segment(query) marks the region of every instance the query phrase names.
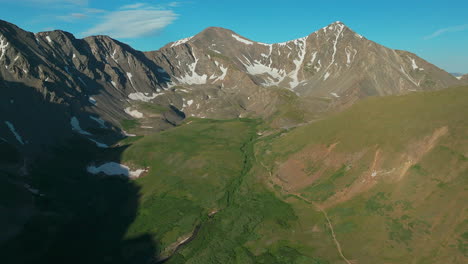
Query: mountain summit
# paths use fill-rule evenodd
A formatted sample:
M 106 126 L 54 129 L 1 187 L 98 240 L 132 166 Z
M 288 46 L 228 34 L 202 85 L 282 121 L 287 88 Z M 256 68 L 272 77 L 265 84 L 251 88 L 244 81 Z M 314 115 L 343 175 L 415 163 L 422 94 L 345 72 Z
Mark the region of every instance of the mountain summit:
M 392 50 L 371 41 L 356 33 L 341 22 L 337 21 L 305 37 L 281 43 L 267 44 L 248 39 L 230 30 L 219 28 L 209 28 L 197 35 L 168 44 L 159 51 L 147 53 L 173 75 L 200 76 L 196 79 L 177 77 L 174 83 L 181 84 L 200 84 L 219 83 L 219 78 L 208 79 L 209 72 L 222 72 L 228 64 L 232 65 L 230 70 L 244 72 L 258 86 L 277 86 L 291 89 L 303 95 L 326 96 L 333 92 L 341 97 L 355 95 L 359 96 L 392 94 L 425 89 L 437 89 L 457 83 L 455 78 L 444 71 L 408 52 Z M 187 58 L 182 55 L 182 60 L 187 60 L 183 67 L 171 67 L 168 54 L 190 54 Z M 215 61 L 222 64 L 224 68 L 211 64 Z M 190 72 L 196 60 L 197 63 L 194 72 Z

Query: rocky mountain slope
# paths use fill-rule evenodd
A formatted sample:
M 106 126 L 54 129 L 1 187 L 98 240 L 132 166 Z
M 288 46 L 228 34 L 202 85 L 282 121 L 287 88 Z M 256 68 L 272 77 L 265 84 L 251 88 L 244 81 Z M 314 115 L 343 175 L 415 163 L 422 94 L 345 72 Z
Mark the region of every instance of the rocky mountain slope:
M 104 36 L 91 37 L 80 40 L 74 38 L 71 34 L 60 31 L 46 32 L 35 34 L 26 32 L 11 24 L 1 21 L 0 30 L 1 52 L 0 58 L 1 92 L 0 130 L 4 139 L 11 143 L 35 150 L 41 145 L 46 145 L 68 137 L 73 133 L 81 134 L 104 145 L 111 143 L 115 136 L 108 138 L 111 134 L 105 132 L 110 129 L 117 133 L 120 120 L 132 118 L 135 114 L 130 100 L 148 101 L 153 92 L 157 92 L 164 81 L 158 71 L 158 67 L 146 59 L 141 52 L 136 51 L 124 44 Z M 180 113 L 168 108 L 158 118 L 175 123 L 181 119 Z M 100 137 L 87 131 L 89 129 L 100 130 L 105 137 Z M 171 127 L 163 122 L 159 122 L 162 127 Z
M 457 80 L 453 76 L 409 52 L 393 50 L 375 43 L 356 33 L 339 21 L 302 38 L 282 43 L 272 44 L 259 43 L 245 38 L 232 31 L 221 28 L 208 28 L 196 36 L 171 43 L 157 51 L 145 54 L 174 77 L 170 85 L 201 85 L 248 86 L 253 84 L 265 87 L 277 86 L 292 90 L 302 96 L 315 96 L 337 98 L 347 101 L 371 95 L 385 95 L 406 93 L 410 91 L 438 89 L 457 84 Z M 249 78 L 238 78 L 245 74 Z
M 369 95 L 385 95 L 406 93 L 411 91 L 439 89 L 460 83 L 457 79 L 444 71 L 408 52 L 391 50 L 369 40 L 353 31 L 340 22 L 336 22 L 306 37 L 282 43 L 268 44 L 251 41 L 229 30 L 221 28 L 208 28 L 196 36 L 171 43 L 155 52 L 139 52 L 122 43 L 105 36 L 96 36 L 78 39 L 69 33 L 61 31 L 43 32 L 35 34 L 25 31 L 5 21 L 0 21 L 0 60 L 1 92 L 0 131 L 3 139 L 18 147 L 36 150 L 42 145 L 47 145 L 76 133 L 86 136 L 101 147 L 112 144 L 118 137 L 119 131 L 127 128 L 138 134 L 146 134 L 173 126 L 186 116 L 229 118 L 244 116 L 272 117 L 277 112 L 312 112 L 338 105 L 347 105 Z M 295 113 L 296 120 L 286 120 L 286 124 L 303 121 L 305 115 Z M 87 130 L 100 130 L 101 133 L 91 133 Z

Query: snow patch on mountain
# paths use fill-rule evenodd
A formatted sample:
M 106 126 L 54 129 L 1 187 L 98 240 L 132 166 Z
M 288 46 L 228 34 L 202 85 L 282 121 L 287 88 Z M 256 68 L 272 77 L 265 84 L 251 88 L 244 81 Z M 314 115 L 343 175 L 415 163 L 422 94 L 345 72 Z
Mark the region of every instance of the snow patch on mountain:
M 301 41 L 308 38 L 308 36 L 304 37 L 302 37 L 300 38 L 287 41 L 273 44 L 263 44 L 266 45 L 270 46 L 275 45 L 282 46 L 286 46 L 290 49 L 292 48 L 288 45 L 294 43 L 296 46 L 298 41 Z
M 232 33 L 232 37 L 236 39 L 236 40 L 240 42 L 248 45 L 252 45 L 254 44 L 253 42 L 246 39 L 240 37 L 240 36 L 233 34 Z
M 132 79 L 133 77 L 132 73 L 128 72 L 126 72 L 126 74 L 133 88 L 135 89 L 135 87 Z
M 97 101 L 94 99 L 96 98 L 90 97 L 89 96 L 88 100 L 90 103 L 96 106 L 97 105 Z
M 321 69 L 322 65 L 321 64 L 321 60 L 319 59 L 317 63 L 318 63 L 318 66 L 314 66 L 314 70 L 317 72 L 319 72 Z
M 345 26 L 342 24 L 336 24 L 335 35 L 335 39 L 333 42 L 333 52 L 330 64 L 329 65 L 326 69 L 326 72 L 335 62 L 335 58 L 337 50 L 337 46 L 340 35 L 341 36 Z
M 290 88 L 292 89 L 298 86 L 300 82 L 299 81 L 299 71 L 304 61 L 306 53 L 307 43 L 307 37 L 297 39 L 292 42 L 299 48 L 298 59 L 292 60 L 295 65 L 295 69 L 288 75 L 292 80 L 289 84 L 290 84 Z
M 403 66 L 400 66 L 400 69 L 402 73 L 406 76 L 408 80 L 412 82 L 414 85 L 419 86 L 419 83 L 415 82 L 415 80 L 404 70 Z
M 173 43 L 170 47 L 172 48 L 182 44 L 186 43 L 192 39 L 193 37 L 194 36 L 186 38 L 185 38 L 177 41 Z
M 6 50 L 9 44 L 6 39 L 3 35 L 0 35 L 0 49 L 1 53 L 0 56 L 0 60 L 2 60 L 6 53 Z
M 246 67 L 247 72 L 252 75 L 257 75 L 268 74 L 269 76 L 262 85 L 266 86 L 270 86 L 277 85 L 284 80 L 286 76 L 286 72 L 282 69 L 273 68 L 271 67 L 261 63 L 262 62 L 256 60 L 252 63 L 246 59 L 248 61 L 245 63 L 241 60 L 240 60 L 242 64 Z
M 149 93 L 135 92 L 137 93 L 130 93 L 128 96 L 129 99 L 136 101 L 150 102 L 151 100 L 156 98 L 158 96 L 163 94 L 165 93 L 152 93 L 151 97 L 149 94 Z
M 105 126 L 105 121 L 99 117 L 89 116 L 90 118 L 91 119 L 98 123 L 99 124 L 101 128 L 107 128 L 106 124 Z
M 312 57 L 310 63 L 311 65 L 315 62 L 316 56 L 318 52 L 316 51 L 315 50 L 312 54 Z
M 411 65 L 414 71 L 415 70 L 425 70 L 422 68 L 418 67 L 414 58 L 409 57 L 412 63 L 412 65 Z
M 219 81 L 224 80 L 227 75 L 228 68 L 226 66 L 226 68 L 222 66 L 220 66 L 220 69 L 222 73 L 223 74 L 213 81 L 215 82 Z
M 147 171 L 146 169 L 138 169 L 133 171 L 127 166 L 114 162 L 108 162 L 96 167 L 95 165 L 91 165 L 87 167 L 87 171 L 92 174 L 98 174 L 103 173 L 109 176 L 120 176 L 118 175 L 125 176 L 131 178 L 136 178 L 140 177 L 141 174 Z
M 416 63 L 414 59 L 412 58 L 409 59 L 412 61 L 412 66 L 413 70 L 415 70 L 419 68 Z
M 75 117 L 72 117 L 70 121 L 71 126 L 73 131 L 83 135 L 86 135 L 91 136 L 92 134 L 88 132 L 83 130 L 80 126 L 79 120 Z
M 47 41 L 50 43 L 52 43 L 52 41 L 50 37 L 51 36 L 46 36 Z
M 99 142 L 95 140 L 88 138 L 89 140 L 96 144 L 97 147 L 102 148 L 109 148 L 109 146 L 105 144 Z
M 142 113 L 137 110 L 132 110 L 131 107 L 128 107 L 124 109 L 125 113 L 126 113 L 135 118 L 139 119 L 144 117 L 143 113 Z
M 5 123 L 8 127 L 9 129 L 21 145 L 24 145 L 25 143 L 22 138 L 17 132 L 14 126 L 11 122 L 7 121 L 5 121 Z
M 114 49 L 112 55 L 111 53 L 111 58 L 117 63 L 118 63 L 118 59 L 116 59 L 117 49 Z
M 352 47 L 347 46 L 345 49 L 345 52 L 347 57 L 347 61 L 346 63 L 348 67 L 349 67 L 351 63 L 354 59 L 357 53 L 357 50 L 352 48 Z
M 193 55 L 195 60 L 192 64 L 188 65 L 189 73 L 187 73 L 183 76 L 174 78 L 180 83 L 184 83 L 189 85 L 200 84 L 206 84 L 208 76 L 206 74 L 200 75 L 195 71 L 199 60 L 195 55 L 193 52 Z

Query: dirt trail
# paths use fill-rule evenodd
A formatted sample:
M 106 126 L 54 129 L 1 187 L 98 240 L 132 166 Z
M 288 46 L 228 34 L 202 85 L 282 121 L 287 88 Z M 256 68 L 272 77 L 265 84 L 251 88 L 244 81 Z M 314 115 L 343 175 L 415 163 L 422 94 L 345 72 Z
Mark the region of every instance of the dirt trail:
M 334 231 L 334 229 L 331 221 L 326 212 L 321 206 L 310 200 L 296 193 L 287 193 L 293 195 L 302 200 L 307 202 L 307 203 L 311 204 L 322 213 L 327 221 L 330 230 L 332 235 L 332 238 L 336 246 L 338 252 L 342 259 L 348 264 L 353 264 L 353 262 L 352 262 L 345 257 L 342 251 L 341 245 L 338 240 Z
M 341 258 L 348 264 L 354 264 L 354 263 L 347 259 L 344 254 L 343 254 L 341 245 L 338 240 L 334 231 L 333 225 L 327 213 L 321 206 L 310 200 L 297 193 L 293 193 L 286 190 L 281 186 L 281 190 L 286 194 L 292 195 L 299 199 L 304 201 L 309 204 L 313 205 L 313 207 L 317 210 L 321 212 L 327 221 L 329 229 L 330 229 L 332 236 L 332 238 L 336 246 L 338 252 Z M 273 177 L 272 173 L 260 160 L 260 165 L 266 170 L 267 170 L 270 176 L 270 178 Z
M 342 251 L 341 246 L 339 242 L 336 237 L 333 226 L 325 210 L 324 210 L 319 207 L 318 207 L 325 217 L 327 221 L 332 234 L 332 237 L 336 245 L 338 251 L 343 260 L 348 264 L 352 264 L 344 255 Z

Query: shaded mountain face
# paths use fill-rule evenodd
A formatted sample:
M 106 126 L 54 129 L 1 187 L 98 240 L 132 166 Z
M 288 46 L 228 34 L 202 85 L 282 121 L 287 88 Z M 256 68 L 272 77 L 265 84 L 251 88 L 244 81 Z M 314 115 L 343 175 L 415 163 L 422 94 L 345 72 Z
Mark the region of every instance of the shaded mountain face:
M 105 36 L 95 36 L 77 40 L 71 33 L 60 31 L 44 32 L 33 34 L 1 20 L 0 29 L 0 134 L 4 140 L 18 147 L 34 150 L 77 134 L 85 137 L 102 148 L 111 144 L 130 129 L 132 133 L 145 134 L 174 126 L 186 116 L 194 116 L 204 118 L 229 118 L 249 116 L 270 117 L 289 104 L 303 111 L 329 108 L 329 106 L 353 103 L 360 98 L 373 95 L 403 94 L 411 91 L 440 89 L 462 83 L 451 75 L 409 52 L 392 50 L 373 42 L 354 32 L 340 22 L 336 22 L 306 37 L 282 43 L 268 44 L 248 40 L 232 31 L 221 28 L 208 28 L 196 36 L 170 43 L 156 52 L 139 52 L 122 43 Z M 320 103 L 308 103 L 310 98 L 319 99 Z M 132 126 L 124 126 L 125 122 L 130 122 Z
M 60 31 L 46 32 L 35 34 L 24 31 L 9 23 L 0 22 L 0 73 L 1 77 L 0 82 L 0 131 L 4 141 L 34 151 L 40 150 L 40 145 L 48 145 L 67 138 L 74 134 L 85 136 L 92 142 L 104 147 L 121 137 L 120 121 L 134 118 L 135 114 L 131 101 L 148 101 L 156 97 L 156 93 L 160 91 L 164 80 L 159 68 L 141 53 L 124 44 L 104 36 L 91 37 L 80 40 L 65 32 Z M 182 119 L 179 113 L 168 107 L 157 116 L 153 116 L 155 126 L 158 130 L 170 127 Z

